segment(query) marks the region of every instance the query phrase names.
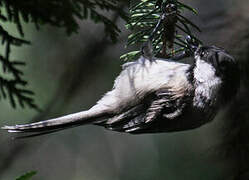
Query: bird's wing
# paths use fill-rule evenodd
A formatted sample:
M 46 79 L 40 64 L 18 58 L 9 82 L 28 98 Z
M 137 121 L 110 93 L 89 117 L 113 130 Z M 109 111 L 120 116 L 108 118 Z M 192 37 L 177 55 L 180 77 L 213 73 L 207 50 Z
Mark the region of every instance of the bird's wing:
M 153 127 L 152 129 L 153 124 L 157 124 L 163 119 L 171 121 L 177 118 L 181 115 L 183 110 L 185 106 L 184 99 L 186 99 L 186 95 L 178 96 L 176 99 L 173 94 L 167 90 L 157 92 L 151 97 L 146 99 L 141 103 L 122 113 L 109 119 L 105 122 L 102 122 L 101 126 L 105 126 L 108 129 L 116 131 L 134 133 L 147 133 L 154 132 Z
M 117 114 L 131 108 L 140 103 L 141 100 L 145 98 L 148 94 L 152 94 L 160 89 L 172 89 L 172 91 L 178 91 L 178 88 L 186 86 L 187 82 L 186 71 L 189 69 L 190 65 L 176 62 L 168 60 L 164 60 L 158 59 L 154 61 L 150 62 L 149 60 L 144 61 L 140 59 L 132 64 L 127 65 L 121 73 L 116 79 L 114 84 L 114 88 L 103 96 L 103 98 L 99 100 L 97 104 L 108 110 L 110 112 Z
M 160 74 L 163 77 L 158 77 L 158 79 L 162 79 L 165 75 L 165 84 L 153 91 L 150 91 L 150 94 L 148 94 L 138 103 L 127 110 L 109 119 L 105 122 L 100 123 L 107 128 L 116 131 L 127 132 L 132 133 L 141 132 L 142 129 L 146 134 L 146 129 L 151 127 L 151 123 L 152 124 L 162 119 L 171 120 L 175 119 L 181 115 L 185 105 L 183 102 L 191 91 L 192 87 L 186 75 L 186 72 L 188 67 L 181 64 L 179 66 L 175 66 L 174 69 L 167 68 L 171 71 L 168 72 L 166 71 Z M 149 81 L 148 83 L 153 83 L 153 81 Z

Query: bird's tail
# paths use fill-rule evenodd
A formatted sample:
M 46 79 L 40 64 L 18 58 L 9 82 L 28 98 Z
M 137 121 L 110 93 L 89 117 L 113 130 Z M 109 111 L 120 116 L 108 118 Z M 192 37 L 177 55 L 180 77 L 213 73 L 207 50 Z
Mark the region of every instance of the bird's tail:
M 89 110 L 67 115 L 65 116 L 44 121 L 37 122 L 29 124 L 19 125 L 9 126 L 5 126 L 0 129 L 2 129 L 6 130 L 11 133 L 31 133 L 27 136 L 24 137 L 28 137 L 35 136 L 51 133 L 65 129 L 81 125 L 97 122 L 108 117 L 108 113 L 102 110 L 99 110 L 99 108 L 94 108 L 94 107 Z

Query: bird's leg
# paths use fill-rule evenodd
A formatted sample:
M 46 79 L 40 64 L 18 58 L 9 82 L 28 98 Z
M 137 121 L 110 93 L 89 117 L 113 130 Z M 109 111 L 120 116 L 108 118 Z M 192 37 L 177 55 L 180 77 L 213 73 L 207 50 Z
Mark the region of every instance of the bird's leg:
M 144 64 L 145 60 L 147 59 L 152 62 L 154 60 L 153 56 L 154 58 L 152 43 L 150 40 L 150 39 L 142 45 L 141 49 L 141 53 L 143 58 L 142 60 L 142 64 Z
M 192 52 L 194 52 L 200 45 L 200 43 L 199 43 L 193 38 L 189 35 L 187 36 L 186 36 L 185 40 L 187 43 L 187 48 Z
M 175 60 L 180 60 L 188 57 L 193 56 L 194 53 L 199 46 L 198 42 L 195 41 L 192 37 L 188 35 L 187 37 L 186 35 L 185 41 L 187 42 L 187 46 L 184 51 L 180 54 L 175 56 L 172 56 L 172 59 Z

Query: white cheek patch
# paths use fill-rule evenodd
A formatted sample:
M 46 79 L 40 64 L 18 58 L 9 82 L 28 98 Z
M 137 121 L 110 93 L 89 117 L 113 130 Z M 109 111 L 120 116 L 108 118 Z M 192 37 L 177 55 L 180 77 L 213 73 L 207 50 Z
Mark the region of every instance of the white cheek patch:
M 217 79 L 217 75 L 216 77 L 215 72 L 216 71 L 214 67 L 210 64 L 206 62 L 203 59 L 202 61 L 198 55 L 196 58 L 197 59 L 196 64 L 196 66 L 194 70 L 194 78 L 198 81 L 203 83 L 207 82 L 211 80 Z
M 196 66 L 194 70 L 194 76 L 195 82 L 194 82 L 196 87 L 195 92 L 194 105 L 204 108 L 204 106 L 209 103 L 206 103 L 206 102 L 211 100 L 216 100 L 217 98 L 218 97 L 214 97 L 218 94 L 217 92 L 220 88 L 222 82 L 220 78 L 215 73 L 215 69 L 212 65 L 208 63 L 203 60 L 201 60 L 199 56 L 196 56 Z

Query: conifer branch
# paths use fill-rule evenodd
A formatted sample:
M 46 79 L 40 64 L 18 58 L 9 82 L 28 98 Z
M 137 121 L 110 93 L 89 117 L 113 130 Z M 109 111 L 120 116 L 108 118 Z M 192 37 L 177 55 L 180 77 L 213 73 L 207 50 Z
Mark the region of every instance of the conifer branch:
M 2 0 L 0 3 L 0 22 L 3 22 L 0 25 L 0 41 L 5 50 L 3 54 L 0 53 L 0 61 L 3 71 L 3 75 L 0 75 L 0 96 L 3 99 L 8 99 L 14 109 L 19 104 L 22 108 L 26 105 L 30 108 L 38 109 L 33 99 L 33 92 L 26 89 L 25 90 L 27 82 L 23 78 L 23 71 L 19 68 L 26 64 L 20 61 L 15 61 L 11 59 L 11 50 L 13 46 L 21 46 L 30 42 L 24 39 L 24 33 L 22 25 L 22 22 L 30 23 L 34 23 L 37 29 L 46 24 L 65 29 L 65 32 L 69 35 L 78 31 L 79 27 L 77 19 L 90 19 L 96 23 L 101 23 L 104 25 L 106 34 L 112 41 L 116 42 L 120 31 L 116 23 L 103 13 L 101 12 L 116 12 L 122 19 L 127 20 L 127 16 L 124 10 L 118 5 L 125 2 L 125 0 L 121 1 L 115 0 L 73 0 L 75 1 L 67 0 L 45 0 L 41 1 L 33 0 L 18 1 L 12 0 Z M 15 24 L 21 38 L 12 35 L 6 30 L 5 30 L 3 25 L 6 21 Z
M 197 15 L 197 11 L 193 8 L 187 5 L 176 0 L 141 0 L 137 2 L 132 4 L 130 8 L 130 18 L 128 24 L 125 26 L 133 32 L 128 38 L 127 46 L 136 44 L 140 44 L 149 40 L 152 41 L 153 51 L 156 57 L 170 58 L 183 51 L 188 50 L 187 44 L 184 37 L 189 36 L 200 44 L 202 42 L 194 35 L 193 30 L 201 31 L 199 27 L 192 22 L 187 18 L 181 15 L 184 10 L 188 10 Z M 126 60 L 133 60 L 137 58 L 141 55 L 141 52 L 137 53 L 128 53 L 121 56 L 121 59 Z

